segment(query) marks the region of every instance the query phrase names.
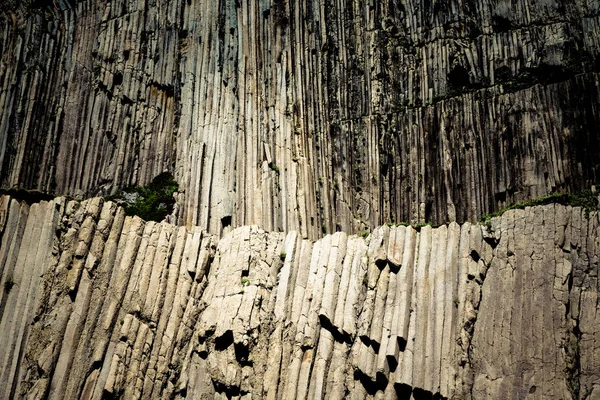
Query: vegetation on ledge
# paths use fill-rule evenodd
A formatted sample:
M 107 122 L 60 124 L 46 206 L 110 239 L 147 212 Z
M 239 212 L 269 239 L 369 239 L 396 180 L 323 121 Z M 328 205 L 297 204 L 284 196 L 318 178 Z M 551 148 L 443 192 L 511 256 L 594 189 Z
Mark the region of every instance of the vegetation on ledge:
M 157 175 L 147 187 L 137 186 L 123 189 L 116 194 L 108 197 L 105 199 L 117 202 L 125 208 L 126 215 L 131 216 L 136 215 L 147 221 L 155 221 L 160 222 L 168 215 L 172 213 L 175 202 L 173 195 L 178 189 L 178 184 L 170 173 L 167 172 Z
M 397 222 L 399 223 L 388 222 L 387 225 L 388 227 L 399 226 L 406 226 L 404 227 L 412 226 L 415 230 L 420 231 L 421 228 L 428 226 L 430 226 L 434 228 L 435 228 L 440 226 L 444 224 L 438 225 L 434 225 L 430 222 L 420 222 L 413 224 L 406 222 Z
M 113 201 L 125 208 L 126 215 L 131 216 L 136 215 L 147 221 L 155 221 L 160 222 L 168 215 L 172 213 L 175 202 L 173 195 L 178 189 L 178 184 L 170 173 L 167 172 L 157 175 L 147 187 L 137 186 L 133 186 L 122 189 L 117 194 L 105 197 L 106 201 Z M 37 190 L 31 190 L 20 188 L 11 188 L 9 189 L 0 189 L 0 196 L 6 195 L 20 202 L 24 202 L 30 205 L 44 201 L 49 201 L 59 196 L 55 194 L 42 192 Z M 65 197 L 72 199 L 69 195 Z
M 590 211 L 598 210 L 598 193 L 595 193 L 591 190 L 588 189 L 573 193 L 556 193 L 540 198 L 514 204 L 489 214 L 482 215 L 480 219 L 480 223 L 488 223 L 493 218 L 501 215 L 508 210 L 519 209 L 523 209 L 527 207 L 544 205 L 556 203 L 567 206 L 580 207 L 584 209 L 587 217 Z
M 575 207 L 580 207 L 584 209 L 586 217 L 589 217 L 589 212 L 594 211 L 599 209 L 599 204 L 598 197 L 600 193 L 588 189 L 572 193 L 555 193 L 539 198 L 513 204 L 489 214 L 485 214 L 481 216 L 479 222 L 485 224 L 489 224 L 492 218 L 500 216 L 506 211 L 516 209 L 525 209 L 526 207 L 539 206 L 551 204 L 558 204 Z M 429 222 L 424 222 L 413 224 L 405 222 L 397 222 L 399 223 L 388 222 L 387 227 L 400 226 L 411 226 L 418 231 L 425 226 L 437 227 L 441 225 L 434 225 Z M 365 237 L 369 235 L 368 231 L 359 235 Z

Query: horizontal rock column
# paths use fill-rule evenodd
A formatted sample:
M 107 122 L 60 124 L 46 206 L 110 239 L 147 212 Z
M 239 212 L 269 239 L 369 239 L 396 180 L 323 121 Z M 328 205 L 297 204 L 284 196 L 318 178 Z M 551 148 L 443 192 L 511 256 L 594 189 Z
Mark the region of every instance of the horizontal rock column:
M 269 233 L 251 226 L 236 228 L 219 239 L 198 230 L 124 216 L 122 209 L 97 197 L 80 203 L 62 198 L 29 205 L 4 196 L 0 200 L 0 254 L 1 260 L 0 335 L 8 339 L 2 342 L 0 373 L 4 382 L 2 398 L 100 398 L 113 395 L 128 398 L 417 398 L 434 395 L 449 398 L 586 398 L 598 391 L 597 333 L 597 266 L 600 255 L 598 214 L 571 207 L 551 205 L 509 211 L 485 225 L 451 223 L 440 227 L 383 226 L 362 237 L 339 232 L 312 243 L 297 233 Z

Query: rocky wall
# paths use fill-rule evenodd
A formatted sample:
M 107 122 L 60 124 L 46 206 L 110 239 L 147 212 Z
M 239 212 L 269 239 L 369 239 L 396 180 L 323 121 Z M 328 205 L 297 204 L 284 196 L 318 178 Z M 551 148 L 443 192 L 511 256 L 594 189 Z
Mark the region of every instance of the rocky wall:
M 144 184 L 163 171 L 172 171 L 180 185 L 178 223 L 219 234 L 225 226 L 259 225 L 270 231 L 295 231 L 312 240 L 337 230 L 355 233 L 389 222 L 463 222 L 512 203 L 561 190 L 578 190 L 598 182 L 600 149 L 598 104 L 599 4 L 596 0 L 521 0 L 517 1 L 449 0 L 417 1 L 206 0 L 96 1 L 57 0 L 1 1 L 0 10 L 0 186 L 35 188 L 46 192 L 84 197 L 109 194 L 129 184 Z
M 600 396 L 598 309 L 599 215 L 576 208 L 552 205 L 509 211 L 485 225 L 452 223 L 438 227 L 383 226 L 361 237 L 339 232 L 316 241 L 304 240 L 299 233 L 268 233 L 256 227 L 240 227 L 219 238 L 194 229 L 126 217 L 122 209 L 99 198 L 79 202 L 62 198 L 28 205 L 5 196 L 0 199 L 0 382 L 0 398 L 63 399 L 137 398 L 176 399 L 238 398 L 419 399 L 425 398 L 592 399 Z

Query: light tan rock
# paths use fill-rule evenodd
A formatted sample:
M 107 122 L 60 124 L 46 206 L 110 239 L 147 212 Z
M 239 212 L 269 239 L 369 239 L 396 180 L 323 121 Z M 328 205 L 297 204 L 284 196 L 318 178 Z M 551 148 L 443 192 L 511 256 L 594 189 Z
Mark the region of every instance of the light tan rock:
M 200 237 L 186 228 L 131 218 L 111 202 L 65 202 L 60 200 L 29 205 L 3 200 L 6 213 L 0 251 L 7 262 L 0 278 L 2 285 L 14 278 L 12 290 L 2 290 L 0 328 L 3 335 L 0 372 L 15 393 L 2 392 L 5 397 L 33 398 L 47 392 L 49 398 L 79 397 L 97 399 L 108 393 L 134 398 L 194 397 L 203 398 L 394 398 L 412 394 L 483 398 L 519 398 L 519 392 L 537 398 L 569 398 L 576 384 L 592 397 L 597 388 L 595 331 L 597 308 L 598 213 L 585 214 L 580 209 L 554 205 L 508 211 L 488 226 L 454 223 L 437 228 L 392 227 L 386 244 L 381 228 L 368 238 L 335 234 L 313 243 L 294 234 L 268 233 L 255 226 L 233 229 L 219 240 L 209 235 Z M 376 265 L 373 256 L 385 244 L 387 262 Z M 205 256 L 202 278 L 190 273 L 190 264 L 197 272 L 202 252 Z M 399 263 L 397 273 L 391 266 L 391 257 Z

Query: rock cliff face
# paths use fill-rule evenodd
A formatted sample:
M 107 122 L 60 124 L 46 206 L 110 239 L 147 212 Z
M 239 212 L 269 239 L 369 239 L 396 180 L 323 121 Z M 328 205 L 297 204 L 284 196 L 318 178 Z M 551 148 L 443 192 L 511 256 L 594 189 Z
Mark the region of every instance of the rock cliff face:
M 597 0 L 495 0 L 389 0 L 310 1 L 306 0 L 154 0 L 150 1 L 2 0 L 0 11 L 0 185 L 35 188 L 48 192 L 79 196 L 104 195 L 130 184 L 144 184 L 163 171 L 172 171 L 180 184 L 178 224 L 220 233 L 224 225 L 238 226 L 256 224 L 270 231 L 298 231 L 302 237 L 315 239 L 330 231 L 356 232 L 392 221 L 430 221 L 436 223 L 472 220 L 503 205 L 560 190 L 580 189 L 598 181 L 600 152 L 598 71 L 600 4 Z
M 0 196 L 0 399 L 106 399 L 309 398 L 600 399 L 600 345 L 598 283 L 600 255 L 600 216 L 578 208 L 550 205 L 509 211 L 484 226 L 473 223 L 481 214 L 549 193 L 587 188 L 600 180 L 600 2 L 596 0 L 321 0 L 110 0 L 0 0 L 0 188 L 30 188 L 46 193 L 43 200 L 30 193 L 26 201 Z M 172 173 L 180 185 L 174 213 L 161 223 L 144 221 L 103 198 L 129 185 L 146 184 L 163 172 Z M 437 228 L 385 224 L 400 221 L 443 224 Z
M 437 228 L 381 227 L 364 237 L 338 232 L 313 242 L 296 233 L 268 233 L 256 227 L 241 227 L 219 238 L 197 230 L 124 216 L 124 210 L 97 197 L 80 203 L 59 198 L 29 205 L 4 196 L 0 200 L 0 382 L 0 398 L 153 398 L 157 399 L 254 398 L 286 399 L 297 398 L 423 398 L 427 396 L 484 399 L 591 399 L 600 397 L 598 285 L 600 218 L 596 211 L 588 215 L 579 208 L 551 205 L 506 212 L 486 225 L 452 223 Z

